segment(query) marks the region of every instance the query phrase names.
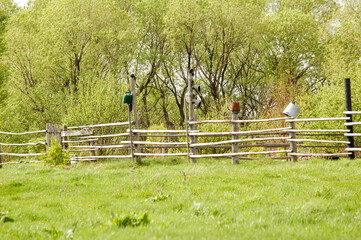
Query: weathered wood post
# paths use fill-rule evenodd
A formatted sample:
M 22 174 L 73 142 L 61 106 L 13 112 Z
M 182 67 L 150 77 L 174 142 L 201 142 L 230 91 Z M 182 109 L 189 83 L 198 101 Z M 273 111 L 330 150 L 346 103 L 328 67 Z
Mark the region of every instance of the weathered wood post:
M 297 153 L 297 143 L 293 141 L 290 141 L 291 158 L 292 163 L 293 162 L 297 162 L 297 157 L 296 155 L 292 155 L 292 153 Z M 293 131 L 291 131 L 296 129 L 295 124 L 296 123 L 292 121 L 288 123 L 290 124 L 289 125 L 291 129 L 290 130 L 290 131 L 289 135 L 290 139 L 296 139 L 296 133 Z M 291 119 L 293 119 L 292 117 Z
M 188 82 L 189 102 L 189 121 L 197 121 L 197 117 L 194 110 L 193 100 L 194 98 L 193 92 L 193 88 L 194 82 L 193 83 L 194 75 L 194 71 L 193 69 L 189 69 L 188 74 Z M 191 136 L 190 139 L 190 143 L 192 144 L 196 144 L 197 142 L 197 136 Z M 197 155 L 198 152 L 196 147 L 191 147 L 191 154 L 193 155 Z M 197 124 L 191 124 L 190 126 L 190 130 L 197 130 Z M 191 158 L 192 163 L 196 163 L 197 162 L 195 158 Z
M 1 152 L 2 154 L 1 148 L 1 144 L 0 146 L 0 168 L 2 168 L 2 157 Z
M 48 151 L 51 146 L 51 141 L 57 141 L 61 146 L 62 144 L 61 129 L 60 125 L 50 124 L 46 124 L 46 150 Z
M 62 143 L 63 151 L 67 151 L 68 149 L 69 144 L 67 143 L 68 139 L 68 136 L 64 136 L 62 139 Z M 65 132 L 68 130 L 67 125 L 63 125 L 63 127 L 62 131 Z
M 92 147 L 95 146 L 95 140 L 91 141 L 90 141 L 89 145 L 90 145 L 91 150 L 92 149 L 90 152 L 90 156 L 96 156 L 96 150 Z M 94 135 L 94 130 L 93 133 L 92 135 Z
M 345 99 L 346 111 L 352 111 L 352 106 L 351 91 L 351 87 L 350 78 L 346 78 L 344 79 L 345 95 Z M 348 142 L 349 142 L 348 147 L 349 148 L 354 148 L 354 137 L 352 136 L 347 136 Z M 352 114 L 346 114 L 346 117 L 349 117 L 349 120 L 346 120 L 347 123 L 351 123 L 353 121 L 352 117 L 353 118 Z M 354 151 L 350 151 L 351 154 L 349 156 L 350 159 L 355 159 L 355 153 Z M 347 126 L 347 129 L 350 131 L 347 133 L 353 133 L 353 126 L 351 125 L 352 126 Z
M 232 102 L 231 109 L 232 113 L 232 132 L 238 132 L 239 130 L 239 123 L 237 122 L 233 122 L 239 120 L 240 105 L 239 102 Z M 239 144 L 237 143 L 232 143 L 232 153 L 238 153 L 239 149 Z M 232 156 L 232 164 L 238 164 L 239 162 L 239 156 Z M 234 135 L 233 133 L 232 138 L 232 140 L 238 140 L 238 135 Z
M 134 74 L 132 74 L 131 77 L 130 85 L 130 89 L 132 96 L 132 105 L 133 117 L 134 125 L 133 123 L 134 129 L 139 129 L 139 124 L 137 110 L 136 90 L 136 79 Z M 136 143 L 135 148 L 135 153 L 141 153 L 142 149 L 141 150 L 141 145 L 137 145 Z M 139 141 L 140 139 L 139 133 L 135 133 L 135 141 Z M 139 165 L 141 162 L 141 157 L 139 156 L 136 157 L 136 161 Z M 131 132 L 130 134 L 132 134 Z

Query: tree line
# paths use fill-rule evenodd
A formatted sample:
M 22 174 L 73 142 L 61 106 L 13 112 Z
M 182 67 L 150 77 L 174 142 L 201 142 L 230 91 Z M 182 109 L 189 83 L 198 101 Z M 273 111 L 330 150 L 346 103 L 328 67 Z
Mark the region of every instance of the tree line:
M 279 116 L 288 102 L 295 101 L 302 109 L 302 113 L 311 116 L 325 115 L 330 116 L 341 114 L 343 109 L 342 78 L 352 77 L 354 95 L 361 91 L 357 86 L 361 60 L 361 5 L 359 1 L 307 0 L 237 0 L 233 1 L 217 0 L 103 0 L 34 0 L 25 8 L 19 8 L 10 0 L 0 0 L 0 54 L 1 58 L 0 75 L 0 120 L 3 129 L 23 129 L 43 127 L 45 123 L 64 123 L 71 125 L 125 121 L 127 117 L 125 107 L 122 103 L 122 97 L 129 88 L 130 75 L 135 74 L 137 81 L 138 107 L 141 128 L 147 128 L 153 125 L 163 125 L 171 129 L 180 128 L 184 123 L 184 101 L 187 96 L 187 72 L 191 67 L 195 72 L 195 83 L 201 86 L 202 104 L 197 114 L 201 118 L 229 118 L 229 106 L 231 101 L 240 101 L 242 119 Z M 360 100 L 354 99 L 355 108 L 361 104 Z

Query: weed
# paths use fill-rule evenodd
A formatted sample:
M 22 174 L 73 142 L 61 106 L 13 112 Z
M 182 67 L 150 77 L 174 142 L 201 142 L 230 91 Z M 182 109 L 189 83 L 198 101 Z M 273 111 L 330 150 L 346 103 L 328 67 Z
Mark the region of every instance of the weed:
M 137 227 L 141 225 L 146 225 L 150 223 L 149 216 L 148 218 L 148 213 L 143 213 L 135 214 L 134 212 L 128 215 L 120 216 L 118 216 L 114 215 L 111 211 L 111 217 L 106 225 L 110 226 L 123 227 L 123 228 L 128 227 Z
M 14 219 L 7 216 L 8 212 L 0 212 L 0 223 L 13 222 L 14 222 Z
M 145 202 L 151 201 L 152 202 L 156 202 L 165 200 L 171 197 L 169 196 L 171 195 L 163 195 L 162 192 L 160 193 L 156 196 L 155 197 L 151 197 L 145 200 Z
M 43 157 L 45 162 L 54 166 L 61 165 L 66 165 L 70 164 L 70 159 L 69 152 L 63 152 L 62 147 L 56 140 L 51 142 L 51 146 L 48 151 L 46 156 Z

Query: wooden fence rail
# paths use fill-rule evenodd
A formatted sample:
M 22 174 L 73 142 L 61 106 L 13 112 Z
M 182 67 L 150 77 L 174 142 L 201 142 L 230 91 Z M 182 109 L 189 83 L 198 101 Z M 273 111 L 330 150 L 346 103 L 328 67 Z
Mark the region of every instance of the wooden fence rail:
M 218 132 L 204 132 L 200 129 L 186 130 L 171 130 L 167 129 L 157 130 L 133 129 L 132 134 L 137 134 L 140 140 L 133 141 L 134 147 L 138 146 L 138 151 L 133 154 L 138 158 L 150 157 L 188 156 L 192 159 L 205 158 L 232 158 L 232 163 L 237 163 L 239 159 L 247 160 L 265 158 L 292 160 L 296 161 L 298 157 L 325 157 L 348 156 L 351 151 L 361 151 L 361 148 L 348 148 L 344 146 L 350 142 L 338 138 L 342 137 L 361 136 L 361 133 L 349 133 L 349 129 L 329 129 L 325 128 L 309 129 L 297 129 L 297 123 L 301 122 L 346 121 L 350 117 L 327 118 L 293 119 L 286 117 L 267 119 L 245 120 L 237 120 L 238 116 L 235 113 L 231 120 L 212 120 L 190 121 L 188 125 L 207 124 L 216 124 L 223 123 L 228 124 L 232 131 Z M 41 161 L 25 161 L 1 163 L 1 156 L 20 157 L 38 157 L 44 153 L 1 153 L 1 146 L 8 147 L 19 147 L 23 146 L 48 145 L 51 137 L 61 139 L 61 143 L 71 152 L 78 152 L 81 156 L 73 156 L 71 161 L 93 161 L 103 159 L 130 159 L 129 150 L 131 144 L 129 140 L 130 132 L 128 122 L 88 125 L 61 128 L 57 126 L 47 126 L 47 130 L 19 133 L 0 132 L 5 135 L 21 135 L 47 133 L 47 142 L 27 143 L 0 143 L 0 165 L 30 162 L 43 162 Z M 284 127 L 261 129 L 242 131 L 240 125 L 256 123 L 265 123 L 265 126 L 284 126 L 289 123 L 290 127 Z M 116 126 L 124 127 L 123 132 L 104 134 L 94 134 L 93 128 L 113 127 Z M 322 153 L 304 152 L 297 149 L 318 149 L 316 148 L 342 149 L 346 152 L 326 152 Z M 216 152 L 224 148 L 225 153 L 214 153 L 202 154 L 204 148 Z M 112 139 L 117 140 L 112 144 L 99 144 L 102 139 L 108 139 L 108 143 Z M 96 156 L 103 150 L 110 150 L 113 154 Z M 184 141 L 187 134 L 194 139 L 190 142 Z M 312 142 L 325 145 L 304 145 L 305 142 Z M 164 152 L 164 149 L 174 149 L 176 152 Z M 188 145 L 191 150 L 188 155 L 185 151 Z M 318 139 L 323 136 L 332 139 Z M 90 152 L 89 156 L 84 155 L 83 152 Z M 163 149 L 161 153 L 155 151 L 157 149 Z M 353 112 L 352 114 L 361 114 L 361 112 Z M 317 139 L 309 138 L 314 135 Z M 203 138 L 201 142 L 196 138 Z M 310 136 L 303 139 L 302 136 Z M 207 141 L 210 136 L 212 140 Z M 118 138 L 125 138 L 123 141 Z M 222 138 L 218 141 L 214 139 Z M 264 149 L 259 151 L 260 147 Z

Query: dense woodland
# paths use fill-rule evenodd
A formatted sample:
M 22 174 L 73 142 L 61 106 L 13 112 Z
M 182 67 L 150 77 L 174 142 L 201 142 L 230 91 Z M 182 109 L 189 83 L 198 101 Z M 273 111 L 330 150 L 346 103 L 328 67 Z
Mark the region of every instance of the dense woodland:
M 45 123 L 54 123 L 71 125 L 127 121 L 127 116 L 122 97 L 129 88 L 130 74 L 136 74 L 140 126 L 145 129 L 159 124 L 171 129 L 181 128 L 184 123 L 184 100 L 187 96 L 187 70 L 192 67 L 195 71 L 195 82 L 202 87 L 202 107 L 196 111 L 200 119 L 216 119 L 229 118 L 230 113 L 228 109 L 231 101 L 240 101 L 242 119 L 280 116 L 283 109 L 291 100 L 301 107 L 301 114 L 308 117 L 341 116 L 344 109 L 343 78 L 348 77 L 352 78 L 354 109 L 361 110 L 360 94 L 361 48 L 361 3 L 355 0 L 347 1 L 317 0 L 196 0 L 34 0 L 25 8 L 19 8 L 10 0 L 0 0 L 0 125 L 2 130 L 44 129 Z

